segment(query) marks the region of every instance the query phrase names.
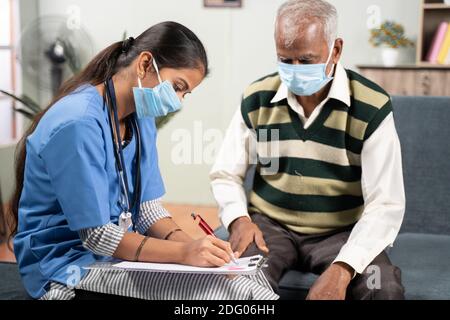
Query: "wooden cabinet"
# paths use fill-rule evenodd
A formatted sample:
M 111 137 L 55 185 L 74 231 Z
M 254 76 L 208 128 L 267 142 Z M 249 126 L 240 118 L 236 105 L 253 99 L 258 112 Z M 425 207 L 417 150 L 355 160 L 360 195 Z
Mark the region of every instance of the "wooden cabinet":
M 362 65 L 358 67 L 361 74 L 379 85 L 392 95 L 423 96 L 450 96 L 450 68 L 446 66 L 439 67 L 415 66 L 417 65 L 407 66 L 392 67 L 376 66 Z

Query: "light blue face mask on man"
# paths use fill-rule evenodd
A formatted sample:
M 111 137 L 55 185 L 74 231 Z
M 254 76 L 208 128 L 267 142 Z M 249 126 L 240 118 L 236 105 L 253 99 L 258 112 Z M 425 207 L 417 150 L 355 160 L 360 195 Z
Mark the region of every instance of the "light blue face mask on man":
M 309 96 L 315 94 L 334 78 L 332 76 L 334 64 L 329 75 L 326 74 L 326 67 L 331 57 L 334 47 L 333 45 L 326 63 L 320 64 L 301 64 L 297 65 L 278 62 L 278 69 L 281 80 L 288 88 L 291 92 L 298 96 Z
M 159 70 L 153 57 L 153 65 L 157 74 L 160 84 L 159 84 L 153 88 L 143 88 L 139 76 L 138 79 L 138 83 L 139 87 L 134 87 L 133 90 L 136 112 L 139 119 L 147 117 L 158 117 L 167 115 L 169 113 L 177 111 L 181 109 L 181 102 L 176 93 L 171 82 L 167 81 L 167 80 L 163 82 L 160 76 Z

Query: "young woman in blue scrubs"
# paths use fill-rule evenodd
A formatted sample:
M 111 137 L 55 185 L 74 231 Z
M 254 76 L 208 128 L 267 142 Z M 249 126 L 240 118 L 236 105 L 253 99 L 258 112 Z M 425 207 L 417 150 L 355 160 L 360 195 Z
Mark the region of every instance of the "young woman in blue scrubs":
M 262 275 L 257 279 L 232 280 L 225 277 L 159 274 L 144 273 L 138 282 L 130 272 L 113 270 L 109 272 L 88 271 L 84 267 L 112 257 L 132 261 L 179 263 L 197 266 L 220 266 L 228 262 L 233 254 L 229 243 L 208 236 L 194 241 L 176 225 L 160 202 L 164 189 L 157 158 L 155 117 L 180 108 L 182 99 L 200 84 L 209 71 L 205 49 L 199 39 L 188 28 L 173 22 L 164 22 L 150 28 L 137 37 L 113 44 L 98 54 L 82 72 L 65 83 L 51 105 L 36 118 L 19 146 L 16 173 L 17 186 L 12 208 L 16 224 L 14 248 L 25 288 L 33 298 L 50 299 L 82 298 L 94 292 L 150 299 L 169 298 L 211 298 L 211 288 L 216 292 L 215 298 L 271 298 L 275 296 Z M 212 285 L 207 291 L 205 283 Z

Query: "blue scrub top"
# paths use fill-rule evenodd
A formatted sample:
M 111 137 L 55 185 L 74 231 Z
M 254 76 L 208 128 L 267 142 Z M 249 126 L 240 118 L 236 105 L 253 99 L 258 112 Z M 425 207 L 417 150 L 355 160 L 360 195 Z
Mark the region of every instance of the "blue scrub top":
M 19 205 L 19 219 L 18 232 L 14 240 L 14 249 L 25 288 L 33 298 L 39 298 L 45 294 L 51 281 L 71 286 L 77 282 L 78 271 L 81 279 L 86 273 L 85 266 L 106 258 L 95 255 L 83 247 L 77 230 L 101 226 L 111 222 L 116 224 L 121 211 L 119 204 L 119 182 L 117 174 L 107 107 L 103 103 L 103 99 L 95 87 L 90 85 L 84 85 L 52 106 L 42 118 L 33 134 L 28 137 L 26 143 L 27 156 L 25 164 L 24 183 Z M 156 145 L 156 126 L 153 118 L 138 120 L 141 136 L 142 145 L 141 164 L 141 202 L 153 200 L 162 196 L 165 192 L 158 164 Z M 127 172 L 131 200 L 134 192 L 136 139 L 133 134 L 133 140 L 124 148 L 125 167 Z

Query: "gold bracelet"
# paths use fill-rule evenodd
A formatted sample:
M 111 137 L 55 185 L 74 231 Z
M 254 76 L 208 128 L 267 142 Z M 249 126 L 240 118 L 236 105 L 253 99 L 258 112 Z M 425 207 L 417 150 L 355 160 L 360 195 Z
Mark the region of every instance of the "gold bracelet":
M 137 250 L 135 255 L 135 259 L 134 259 L 137 263 L 139 260 L 139 256 L 144 245 L 149 238 L 147 235 L 141 242 Z
M 164 238 L 164 240 L 168 240 L 168 239 L 171 235 L 177 231 L 181 231 L 183 230 L 179 228 L 175 228 L 177 229 L 174 229 L 167 234 Z

